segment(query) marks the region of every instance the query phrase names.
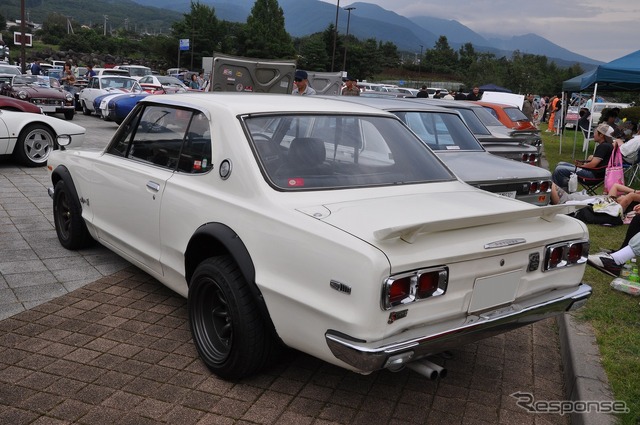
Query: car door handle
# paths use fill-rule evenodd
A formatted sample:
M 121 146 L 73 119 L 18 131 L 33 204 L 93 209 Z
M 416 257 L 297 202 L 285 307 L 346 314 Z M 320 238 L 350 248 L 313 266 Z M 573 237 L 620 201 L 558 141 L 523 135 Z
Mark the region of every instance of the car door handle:
M 157 183 L 152 181 L 148 181 L 146 184 L 147 188 L 154 192 L 158 192 L 160 189 L 160 185 Z

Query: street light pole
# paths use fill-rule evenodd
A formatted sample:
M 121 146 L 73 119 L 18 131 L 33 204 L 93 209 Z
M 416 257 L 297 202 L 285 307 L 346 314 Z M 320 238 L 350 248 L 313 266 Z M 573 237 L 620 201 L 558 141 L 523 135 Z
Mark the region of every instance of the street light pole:
M 342 68 L 343 72 L 346 72 L 346 65 L 347 53 L 348 41 L 350 22 L 350 15 L 352 10 L 356 9 L 356 8 L 351 6 L 344 9 L 348 11 L 348 18 L 346 32 L 345 42 L 344 53 L 343 66 Z
M 419 64 L 419 76 L 418 74 L 419 85 L 421 82 L 421 64 L 423 53 L 423 45 L 420 45 L 421 49 L 420 51 Z
M 335 23 L 334 33 L 333 46 L 332 58 L 331 67 L 331 72 L 335 71 L 334 70 L 335 58 L 336 49 L 337 37 L 338 17 L 340 0 L 337 0 L 336 14 Z

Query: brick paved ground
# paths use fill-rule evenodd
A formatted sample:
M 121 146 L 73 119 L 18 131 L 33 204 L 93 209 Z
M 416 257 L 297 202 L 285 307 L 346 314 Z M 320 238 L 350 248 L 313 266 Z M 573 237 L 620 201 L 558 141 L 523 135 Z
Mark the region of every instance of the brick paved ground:
M 455 350 L 453 359 L 437 361 L 448 368 L 448 378 L 432 382 L 408 370 L 393 374 L 385 371 L 363 376 L 349 372 L 297 352 L 290 353 L 276 366 L 255 377 L 235 383 L 224 381 L 211 374 L 199 360 L 189 332 L 185 301 L 137 268 L 128 268 L 0 322 L 0 424 L 156 424 L 160 423 L 199 424 L 515 424 L 568 424 L 568 419 L 555 415 L 532 415 L 517 406 L 511 394 L 517 391 L 532 392 L 537 400 L 565 399 L 555 320 L 549 320 Z

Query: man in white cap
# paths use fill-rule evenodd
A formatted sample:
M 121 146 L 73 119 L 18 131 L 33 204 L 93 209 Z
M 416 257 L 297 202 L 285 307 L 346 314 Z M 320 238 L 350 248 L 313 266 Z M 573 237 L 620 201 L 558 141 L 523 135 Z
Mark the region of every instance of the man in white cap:
M 306 71 L 302 70 L 296 70 L 294 78 L 294 88 L 291 94 L 298 95 L 315 95 L 316 91 L 308 85 L 308 75 Z
M 563 162 L 558 163 L 552 175 L 552 179 L 555 184 L 566 190 L 568 187 L 568 182 L 571 174 L 575 172 L 580 177 L 588 179 L 593 179 L 604 178 L 606 168 L 613 149 L 613 130 L 608 124 L 600 124 L 596 129 L 594 133 L 594 140 L 597 144 L 594 154 L 590 156 L 585 160 L 576 160 L 574 164 Z

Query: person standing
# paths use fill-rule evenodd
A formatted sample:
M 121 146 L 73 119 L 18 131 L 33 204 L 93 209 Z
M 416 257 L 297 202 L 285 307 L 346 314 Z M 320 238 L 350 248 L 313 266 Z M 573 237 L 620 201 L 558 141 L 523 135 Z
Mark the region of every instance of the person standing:
M 470 92 L 467 96 L 467 100 L 469 100 L 476 101 L 481 99 L 482 95 L 478 86 L 474 86 L 472 92 Z
M 360 96 L 360 90 L 357 86 L 357 79 L 353 77 L 348 77 L 345 83 L 346 86 L 342 89 L 341 94 L 344 96 Z
M 530 94 L 527 94 L 524 100 L 522 108 L 522 111 L 527 118 L 528 118 L 530 122 L 533 122 L 534 118 L 534 114 L 535 108 L 533 102 L 533 94 L 528 93 Z
M 91 80 L 96 74 L 97 73 L 93 70 L 93 66 L 92 64 L 88 64 L 87 67 L 87 72 L 85 73 L 85 77 L 87 80 Z
M 200 88 L 200 86 L 198 82 L 198 75 L 194 73 L 195 74 L 191 74 L 191 76 L 189 84 L 189 88 L 197 90 L 201 89 Z
M 549 107 L 550 111 L 548 122 L 548 128 L 545 132 L 555 132 L 555 121 L 556 109 L 560 100 L 555 94 L 551 99 L 549 103 Z
M 293 95 L 315 95 L 316 91 L 311 87 L 309 86 L 308 79 L 308 75 L 306 71 L 302 70 L 296 70 L 294 77 L 294 88 L 292 92 Z
M 76 83 L 76 79 L 74 74 L 71 68 L 71 64 L 65 62 L 60 82 L 62 83 L 65 90 L 74 94 L 76 90 L 74 84 Z
M 426 84 L 425 86 L 424 84 L 416 95 L 417 98 L 427 98 L 429 97 Z
M 31 66 L 31 74 L 34 75 L 42 75 L 42 70 L 40 66 L 40 60 L 38 59 L 36 59 Z

